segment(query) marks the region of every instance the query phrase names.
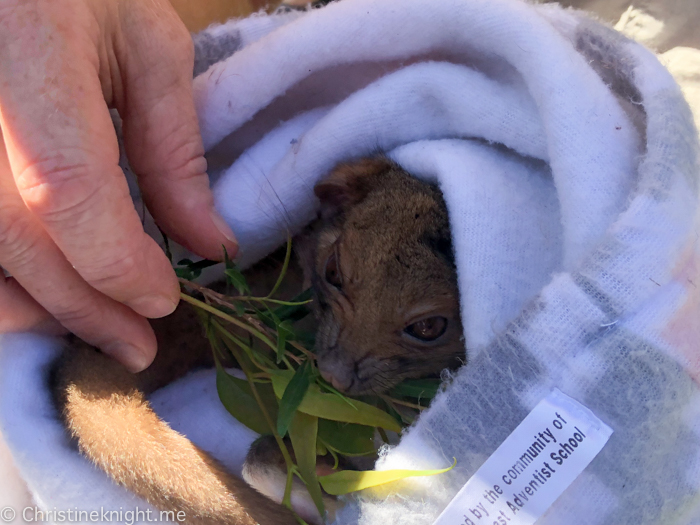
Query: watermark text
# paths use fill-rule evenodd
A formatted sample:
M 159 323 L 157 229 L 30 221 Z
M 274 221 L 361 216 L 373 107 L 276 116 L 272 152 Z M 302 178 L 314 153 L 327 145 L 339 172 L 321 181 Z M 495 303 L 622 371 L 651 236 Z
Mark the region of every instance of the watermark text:
M 185 511 L 155 511 L 151 509 L 125 509 L 121 507 L 117 510 L 101 508 L 99 510 L 61 509 L 55 508 L 51 510 L 42 509 L 38 507 L 26 507 L 19 512 L 12 507 L 0 508 L 0 522 L 7 523 L 13 523 L 20 517 L 24 522 L 31 523 L 120 523 L 126 525 L 134 525 L 138 523 L 162 522 L 167 523 L 183 523 L 186 519 Z

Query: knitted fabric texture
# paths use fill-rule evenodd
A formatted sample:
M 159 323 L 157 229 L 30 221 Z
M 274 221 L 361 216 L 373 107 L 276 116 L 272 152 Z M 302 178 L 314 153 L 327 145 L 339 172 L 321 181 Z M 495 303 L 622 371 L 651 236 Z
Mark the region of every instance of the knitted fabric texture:
M 556 387 L 586 406 L 615 431 L 603 450 L 537 523 L 584 525 L 700 524 L 700 248 L 698 200 L 698 141 L 691 114 L 677 85 L 651 52 L 581 14 L 551 5 L 532 5 L 516 0 L 346 0 L 317 10 L 251 18 L 215 27 L 199 37 L 207 49 L 200 66 L 226 56 L 195 79 L 194 91 L 219 209 L 240 240 L 240 263 L 248 266 L 273 250 L 314 218 L 318 207 L 312 188 L 335 164 L 383 151 L 416 176 L 439 184 L 448 205 L 458 272 L 467 362 L 395 448 L 383 452 L 376 468 L 440 468 L 458 462 L 448 474 L 402 481 L 383 491 L 366 491 L 348 499 L 335 520 L 339 524 L 431 524 L 476 470 L 540 400 Z M 43 381 L 57 342 L 26 335 L 11 335 L 0 339 L 0 423 L 21 469 L 41 503 L 51 506 L 135 506 L 138 502 L 97 473 L 71 449 L 54 418 Z M 202 371 L 155 394 L 160 415 L 234 470 L 240 468 L 240 457 L 254 436 L 228 418 L 212 395 L 193 396 L 214 377 Z M 180 409 L 168 399 L 189 400 L 209 409 Z M 38 390 L 27 395 L 27 383 Z M 218 431 L 200 432 L 212 424 Z

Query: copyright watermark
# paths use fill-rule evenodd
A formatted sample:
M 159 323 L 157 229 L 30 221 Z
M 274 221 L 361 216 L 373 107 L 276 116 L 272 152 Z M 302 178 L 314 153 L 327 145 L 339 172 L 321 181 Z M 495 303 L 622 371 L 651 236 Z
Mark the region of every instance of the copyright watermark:
M 0 521 L 6 523 L 10 523 L 14 521 L 16 517 L 16 511 L 11 507 L 8 506 L 0 509 Z
M 134 525 L 138 523 L 160 522 L 165 523 L 184 523 L 187 515 L 182 511 L 154 511 L 150 509 L 124 509 L 114 510 L 101 508 L 97 510 L 88 511 L 75 508 L 64 510 L 58 509 L 46 510 L 35 507 L 27 507 L 21 510 L 21 517 L 24 522 L 31 523 L 42 523 L 46 522 L 59 523 L 118 523 L 126 525 Z M 12 507 L 7 506 L 0 509 L 0 523 L 13 523 L 18 516 L 18 512 Z

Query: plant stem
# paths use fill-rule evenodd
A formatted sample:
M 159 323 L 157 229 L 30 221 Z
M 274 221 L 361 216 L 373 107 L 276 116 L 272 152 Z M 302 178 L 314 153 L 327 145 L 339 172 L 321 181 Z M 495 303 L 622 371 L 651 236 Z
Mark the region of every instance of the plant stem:
M 283 500 L 283 504 L 292 510 L 291 501 L 291 490 L 292 486 L 294 469 L 295 467 L 288 450 L 282 439 L 276 431 L 276 426 L 273 422 L 258 392 L 251 373 L 244 361 L 240 357 L 237 350 L 230 349 L 239 363 L 247 379 L 253 395 L 281 451 L 284 458 L 287 469 L 287 478 Z
M 182 300 L 206 311 L 239 327 L 255 336 L 276 352 L 276 347 L 266 335 L 253 327 L 215 308 L 184 293 L 180 294 Z
M 280 272 L 279 276 L 273 288 L 270 292 L 266 298 L 267 299 L 271 298 L 275 293 L 278 289 L 282 282 L 286 274 L 291 257 L 292 245 L 291 236 L 288 232 L 287 239 L 287 243 L 285 257 L 282 268 Z
M 415 409 L 421 411 L 428 407 L 426 407 L 416 404 L 401 400 L 384 395 L 380 395 L 385 401 Z
M 302 345 L 295 341 L 288 341 L 288 342 L 291 346 L 305 354 L 309 359 L 316 359 L 316 355 L 312 352 L 307 349 Z
M 179 282 L 183 285 L 194 289 L 218 303 L 231 308 L 236 308 L 231 301 L 249 302 L 270 303 L 287 306 L 299 306 L 311 303 L 312 299 L 297 302 L 280 300 L 267 297 L 243 296 L 226 296 L 192 281 L 178 277 Z
M 298 302 L 293 302 L 275 299 L 264 297 L 242 296 L 236 296 L 234 299 L 244 301 L 254 301 L 264 303 L 268 302 L 270 303 L 287 306 L 299 306 L 311 303 L 314 300 L 310 299 L 306 301 Z
M 222 336 L 245 351 L 248 356 L 256 367 L 265 372 L 276 368 L 272 362 L 265 356 L 257 353 L 249 346 L 244 343 L 218 323 L 213 321 L 212 323 Z M 258 358 L 264 361 L 265 363 L 258 362 Z M 225 345 L 230 348 L 229 344 Z

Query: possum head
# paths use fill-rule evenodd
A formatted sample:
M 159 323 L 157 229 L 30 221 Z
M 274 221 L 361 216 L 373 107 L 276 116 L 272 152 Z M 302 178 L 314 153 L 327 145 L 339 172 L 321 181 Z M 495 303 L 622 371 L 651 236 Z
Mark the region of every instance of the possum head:
M 404 379 L 434 376 L 444 369 L 458 367 L 466 359 L 459 312 L 458 289 L 446 206 L 439 189 L 412 177 L 397 165 L 382 157 L 340 166 L 314 188 L 321 202 L 321 226 L 316 235 L 311 282 L 315 295 L 314 305 L 318 322 L 316 349 L 319 368 L 324 378 L 339 390 L 352 394 L 383 393 Z

